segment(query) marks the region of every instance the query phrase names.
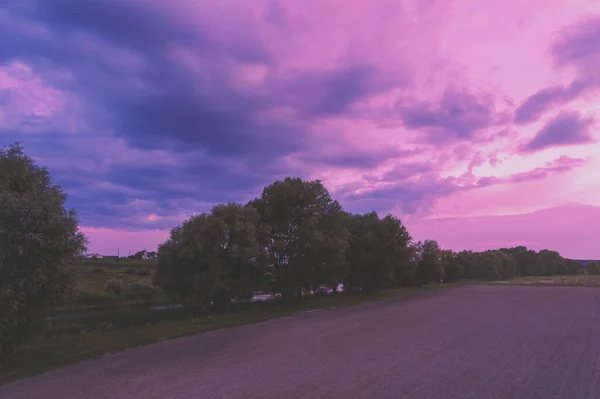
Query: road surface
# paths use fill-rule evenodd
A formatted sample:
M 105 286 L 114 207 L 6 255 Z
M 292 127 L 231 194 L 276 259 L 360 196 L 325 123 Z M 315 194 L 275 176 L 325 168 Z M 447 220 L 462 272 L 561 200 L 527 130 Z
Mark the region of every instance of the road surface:
M 0 398 L 228 398 L 402 398 L 406 399 L 491 398 L 591 398 L 600 398 L 600 288 L 489 286 L 464 286 L 454 288 L 418 293 L 407 298 L 347 308 L 317 312 L 166 341 L 65 368 L 0 388 Z

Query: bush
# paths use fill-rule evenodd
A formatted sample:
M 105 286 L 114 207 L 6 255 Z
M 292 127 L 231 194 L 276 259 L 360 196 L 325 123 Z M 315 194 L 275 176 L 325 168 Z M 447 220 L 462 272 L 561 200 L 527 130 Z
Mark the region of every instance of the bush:
M 146 303 L 149 303 L 163 298 L 163 292 L 150 285 L 143 283 L 137 282 L 133 282 L 127 286 L 123 293 L 124 299 L 132 301 L 138 301 Z
M 588 273 L 589 272 L 585 269 L 578 269 L 577 272 L 578 275 L 587 275 Z
M 599 264 L 596 262 L 589 262 L 587 266 L 587 270 L 588 274 L 593 275 L 600 275 L 600 264 Z
M 80 292 L 77 298 L 77 304 L 84 306 L 114 306 L 122 302 L 122 298 L 118 297 L 114 295 L 102 293 L 98 293 Z
M 0 355 L 0 359 L 12 351 L 25 340 L 39 333 L 46 323 L 46 317 L 59 307 L 68 303 L 75 297 L 75 286 L 73 264 L 85 250 L 86 239 L 79 230 L 75 212 L 65 209 L 66 196 L 59 187 L 53 184 L 49 171 L 34 164 L 33 160 L 25 154 L 19 144 L 0 148 Z
M 90 273 L 95 274 L 103 274 L 105 273 L 105 269 L 101 267 L 94 267 L 90 272 Z
M 116 295 L 120 295 L 122 291 L 123 287 L 122 281 L 118 280 L 110 279 L 112 280 L 108 280 L 105 284 L 105 290 L 107 293 L 111 293 Z

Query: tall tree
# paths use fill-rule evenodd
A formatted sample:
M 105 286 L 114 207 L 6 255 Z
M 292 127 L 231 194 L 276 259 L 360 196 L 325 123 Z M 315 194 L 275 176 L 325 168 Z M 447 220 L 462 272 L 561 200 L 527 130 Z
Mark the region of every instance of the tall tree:
M 346 249 L 347 244 L 343 237 L 345 228 L 341 224 L 341 206 L 333 199 L 320 181 L 304 181 L 299 178 L 288 178 L 281 181 L 277 181 L 264 189 L 261 197 L 251 201 L 249 205 L 258 209 L 263 223 L 268 225 L 270 233 L 265 243 L 269 260 L 269 265 L 273 271 L 274 280 L 271 286 L 274 292 L 281 293 L 283 297 L 301 296 L 302 290 L 309 290 L 321 284 L 333 285 L 335 280 L 341 280 L 347 271 L 342 256 Z M 343 238 L 335 237 L 340 234 Z
M 442 265 L 444 272 L 444 280 L 450 282 L 454 282 L 459 281 L 462 277 L 463 273 L 463 269 L 459 262 L 457 255 L 451 250 L 443 250 L 441 254 L 441 259 Z
M 159 247 L 157 271 L 155 275 L 155 283 L 163 288 L 172 298 L 182 302 L 191 302 L 208 306 L 211 302 L 220 310 L 226 309 L 232 299 L 250 299 L 253 291 L 261 286 L 264 273 L 262 267 L 263 249 L 259 244 L 259 216 L 255 209 L 238 204 L 231 204 L 215 206 L 210 214 L 203 214 L 193 217 L 171 231 L 170 239 Z
M 408 245 L 411 239 L 406 229 L 397 218 L 390 215 L 380 220 L 376 212 L 372 212 L 362 215 L 348 215 L 348 225 L 350 230 L 349 247 L 347 258 L 350 266 L 350 273 L 344 285 L 350 290 L 373 291 L 384 288 L 388 288 L 394 285 L 407 285 L 412 283 L 414 275 L 414 264 L 410 262 L 410 251 Z
M 86 239 L 79 230 L 75 211 L 65 209 L 66 196 L 61 188 L 53 183 L 47 169 L 37 166 L 31 158 L 24 153 L 20 144 L 0 148 L 0 355 L 9 351 L 43 327 L 47 314 L 74 297 L 74 276 L 72 262 L 86 250 Z
M 417 266 L 415 274 L 415 281 L 419 286 L 430 282 L 440 282 L 444 276 L 444 272 L 441 260 L 441 250 L 436 240 L 426 240 L 418 247 L 417 258 Z

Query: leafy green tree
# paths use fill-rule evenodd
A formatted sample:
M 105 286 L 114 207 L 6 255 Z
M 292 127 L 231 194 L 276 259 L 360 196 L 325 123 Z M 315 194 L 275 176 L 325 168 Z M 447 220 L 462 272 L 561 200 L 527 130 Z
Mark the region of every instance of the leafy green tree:
M 417 256 L 417 267 L 415 273 L 415 281 L 419 286 L 430 282 L 441 282 L 444 277 L 444 271 L 441 259 L 441 250 L 436 240 L 426 240 L 418 247 Z
M 486 251 L 476 254 L 473 259 L 472 270 L 473 278 L 491 280 L 508 279 L 514 277 L 516 270 L 516 262 L 514 258 L 502 251 Z
M 343 255 L 347 247 L 347 242 L 344 238 L 345 233 L 342 221 L 342 209 L 338 202 L 333 200 L 320 181 L 304 181 L 299 178 L 288 178 L 281 181 L 277 181 L 264 189 L 261 197 L 251 201 L 249 205 L 257 209 L 263 222 L 268 226 L 270 233 L 265 242 L 268 258 L 268 264 L 273 276 L 272 290 L 286 298 L 302 295 L 302 290 L 311 290 L 323 284 L 331 286 L 344 279 L 347 269 Z
M 457 261 L 463 272 L 463 277 L 468 278 L 476 278 L 474 274 L 473 265 L 473 261 L 476 254 L 470 250 L 463 250 L 456 255 Z
M 600 275 L 600 264 L 596 262 L 592 261 L 587 264 L 587 270 L 588 274 L 593 275 Z
M 74 274 L 71 263 L 85 252 L 87 240 L 79 230 L 75 211 L 65 209 L 66 196 L 61 188 L 53 184 L 48 169 L 37 166 L 31 158 L 24 153 L 20 144 L 0 148 L 0 356 L 9 352 L 26 339 L 37 333 L 44 326 L 47 314 L 71 300 L 74 295 Z
M 471 272 L 473 278 L 488 280 L 499 280 L 501 277 L 502 264 L 499 256 L 498 255 L 499 251 L 484 251 L 486 252 L 477 253 L 474 257 Z
M 516 274 L 522 276 L 530 276 L 539 275 L 539 270 L 538 255 L 535 251 L 526 249 L 513 253 L 512 255 L 516 262 Z
M 381 238 L 382 244 L 382 248 L 386 261 L 390 263 L 394 271 L 394 281 L 396 286 L 408 286 L 414 283 L 416 264 L 410 262 L 411 254 L 409 246 L 412 239 L 406 228 L 399 219 L 391 215 L 387 215 L 381 221 L 382 234 Z
M 395 285 L 408 285 L 412 283 L 414 276 L 414 263 L 410 263 L 410 253 L 408 245 L 411 239 L 406 229 L 397 218 L 390 215 L 380 220 L 376 212 L 372 212 L 362 215 L 348 215 L 348 223 L 350 232 L 349 247 L 347 257 L 350 268 L 350 273 L 345 283 L 345 288 L 351 291 L 362 291 L 371 292 L 379 289 L 391 287 Z
M 538 255 L 537 270 L 537 275 L 548 276 L 556 274 L 563 271 L 565 269 L 566 261 L 560 255 L 557 251 L 545 250 L 541 250 Z
M 461 280 L 463 273 L 463 268 L 459 263 L 457 255 L 451 250 L 443 250 L 441 253 L 441 259 L 442 265 L 444 272 L 444 280 L 450 282 L 455 282 Z
M 264 249 L 259 245 L 259 216 L 255 209 L 238 204 L 231 204 L 215 206 L 210 214 L 206 213 L 193 217 L 171 231 L 170 239 L 159 247 L 157 271 L 155 275 L 155 284 L 163 288 L 171 298 L 183 303 L 190 302 L 207 306 L 213 303 L 218 310 L 225 310 L 233 299 L 251 299 L 253 290 L 261 286 L 264 274 L 262 261 Z

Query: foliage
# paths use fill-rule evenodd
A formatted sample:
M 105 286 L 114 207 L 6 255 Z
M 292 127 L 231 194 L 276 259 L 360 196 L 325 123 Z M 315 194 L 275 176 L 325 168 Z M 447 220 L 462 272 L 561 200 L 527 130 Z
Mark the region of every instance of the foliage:
M 171 231 L 170 239 L 159 247 L 157 271 L 155 275 L 155 284 L 163 288 L 170 297 L 181 302 L 191 302 L 207 306 L 212 303 L 221 308 L 227 308 L 231 299 L 247 299 L 251 297 L 252 291 L 261 285 L 263 274 L 261 260 L 263 256 L 263 250 L 259 243 L 259 215 L 255 209 L 238 204 L 231 203 L 226 205 L 219 205 L 213 208 L 210 214 L 206 213 L 193 217 Z
M 587 273 L 591 275 L 600 275 L 600 264 L 596 262 L 589 262 L 587 266 Z
M 24 340 L 38 332 L 45 323 L 46 315 L 74 298 L 74 274 L 69 265 L 86 250 L 86 239 L 78 229 L 75 212 L 65 209 L 66 196 L 59 186 L 54 185 L 47 169 L 35 165 L 32 159 L 25 154 L 20 146 L 16 145 L 0 148 L 0 355 L 7 353 Z
M 348 234 L 341 222 L 343 218 L 341 206 L 330 195 L 320 181 L 304 181 L 298 178 L 287 178 L 282 181 L 277 181 L 263 189 L 262 196 L 247 204 L 258 211 L 269 232 L 268 236 L 263 236 L 267 259 L 267 266 L 272 275 L 271 290 L 287 298 L 301 294 L 303 289 L 310 290 L 323 285 L 335 286 L 342 281 L 347 271 L 345 256 L 348 244 L 346 237 Z
M 406 229 L 397 218 L 390 215 L 380 220 L 376 212 L 372 212 L 362 215 L 347 215 L 347 223 L 350 233 L 347 260 L 350 267 L 349 275 L 345 282 L 345 286 L 350 290 L 371 292 L 379 289 L 386 288 L 396 285 L 406 286 L 411 284 L 414 277 L 414 265 L 409 261 L 410 253 L 408 247 L 411 238 Z
M 463 267 L 459 263 L 458 256 L 453 251 L 449 250 L 443 250 L 441 254 L 441 259 L 442 265 L 444 272 L 444 281 L 451 282 L 455 282 L 461 280 L 463 275 Z
M 105 284 L 105 292 L 117 295 L 120 295 L 123 290 L 123 282 L 119 280 L 108 280 Z
M 419 242 L 415 245 L 414 253 L 416 262 L 415 281 L 417 285 L 422 285 L 431 282 L 441 282 L 444 277 L 444 269 L 442 263 L 442 252 L 436 240 L 425 240 L 423 243 Z

